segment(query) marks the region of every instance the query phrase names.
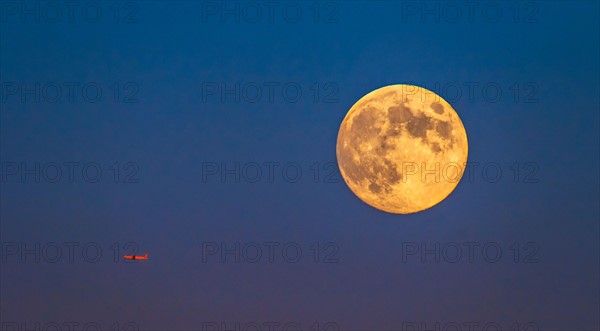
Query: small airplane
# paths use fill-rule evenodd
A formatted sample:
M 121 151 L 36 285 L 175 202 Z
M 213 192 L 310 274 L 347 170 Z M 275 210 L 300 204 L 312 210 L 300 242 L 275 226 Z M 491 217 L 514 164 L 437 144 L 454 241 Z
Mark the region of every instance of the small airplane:
M 128 260 L 148 260 L 148 253 L 146 253 L 146 254 L 142 256 L 134 255 L 125 255 L 124 258 Z

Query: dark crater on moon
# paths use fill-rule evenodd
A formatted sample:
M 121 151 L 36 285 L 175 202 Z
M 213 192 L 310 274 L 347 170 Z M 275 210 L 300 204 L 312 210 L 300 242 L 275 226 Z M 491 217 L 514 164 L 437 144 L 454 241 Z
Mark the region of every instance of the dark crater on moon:
M 434 130 L 444 139 L 449 140 L 449 146 L 451 149 L 453 145 L 452 128 L 450 123 L 427 116 L 423 114 L 414 115 L 410 108 L 402 103 L 388 108 L 388 114 L 391 126 L 384 134 L 391 136 L 399 136 L 402 132 L 403 125 L 407 133 L 412 137 L 422 139 L 423 142 L 429 145 L 431 149 L 434 153 L 438 153 L 442 151 L 439 143 L 434 143 L 428 144 L 427 134 L 427 130 Z M 444 113 L 444 108 L 442 104 L 434 102 L 430 105 L 434 111 L 439 114 Z
M 435 131 L 441 139 L 449 141 L 448 145 L 451 149 L 453 144 L 452 127 L 450 123 L 431 117 L 419 112 L 415 115 L 410 108 L 403 103 L 387 108 L 387 115 L 391 126 L 383 132 L 377 121 L 382 114 L 381 110 L 366 103 L 359 113 L 354 117 L 351 128 L 345 128 L 349 140 L 346 146 L 341 148 L 346 150 L 339 154 L 341 164 L 347 177 L 346 181 L 350 180 L 357 183 L 367 179 L 369 183 L 368 187 L 370 191 L 376 194 L 384 191 L 390 193 L 394 184 L 399 183 L 402 179 L 402 174 L 395 163 L 384 157 L 387 151 L 402 147 L 390 142 L 391 138 L 406 134 L 413 138 L 419 138 L 435 153 L 442 153 L 443 149 L 439 142 L 427 140 L 427 131 Z M 374 153 L 362 153 L 359 146 L 366 141 L 372 141 Z M 444 113 L 444 108 L 442 104 L 435 102 L 430 107 L 438 114 Z M 360 159 L 356 162 L 351 155 L 358 155 Z
M 443 105 L 437 102 L 433 102 L 431 105 L 431 108 L 438 114 L 443 114 L 444 110 L 444 109 Z
M 399 105 L 391 107 L 388 108 L 388 114 L 390 121 L 393 125 L 398 124 L 404 123 L 410 120 L 412 116 L 412 114 L 409 107 L 404 106 L 403 104 L 399 104 Z

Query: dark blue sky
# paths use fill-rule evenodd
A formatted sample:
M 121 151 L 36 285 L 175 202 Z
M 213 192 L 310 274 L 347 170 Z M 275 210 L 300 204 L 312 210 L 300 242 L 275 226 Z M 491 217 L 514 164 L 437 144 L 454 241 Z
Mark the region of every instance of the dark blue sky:
M 416 322 L 427 326 L 476 323 L 497 323 L 503 330 L 532 323 L 542 330 L 596 330 L 600 328 L 599 245 L 599 3 L 592 1 L 480 2 L 469 17 L 468 2 L 426 3 L 410 1 L 284 2 L 275 7 L 270 22 L 268 2 L 227 2 L 228 9 L 241 8 L 239 23 L 233 15 L 221 16 L 223 3 L 194 1 L 85 2 L 71 10 L 62 2 L 43 3 L 0 2 L 1 148 L 2 173 L 0 209 L 2 249 L 0 311 L 3 330 L 16 323 L 98 323 L 106 328 L 115 323 L 133 322 L 140 330 L 200 330 L 213 323 L 298 323 L 305 331 L 317 322 L 345 330 L 401 330 Z M 336 131 L 349 108 L 363 95 L 384 85 L 413 83 L 435 91 L 452 104 L 464 123 L 469 141 L 469 162 L 477 163 L 472 180 L 464 179 L 447 199 L 427 211 L 410 215 L 386 214 L 363 204 L 339 178 L 335 157 Z M 259 263 L 235 262 L 232 254 L 222 263 L 218 254 L 204 257 L 211 242 L 251 248 L 257 242 L 264 251 Z M 463 248 L 462 259 L 452 264 L 442 252 L 425 257 L 405 254 L 412 244 Z M 147 263 L 114 262 L 113 254 L 124 255 L 129 241 L 151 256 Z M 291 243 L 303 251 L 298 263 L 290 263 L 281 257 L 281 247 Z M 97 245 L 103 254 L 96 263 L 81 258 L 81 247 Z M 496 263 L 482 258 L 481 246 L 501 247 L 502 255 Z M 239 176 L 206 173 L 214 165 L 234 169 L 239 163 Z M 265 241 L 278 243 L 274 262 L 269 262 Z M 103 172 L 96 182 L 80 174 L 84 165 L 93 178 L 97 167 Z M 466 243 L 477 242 L 473 264 L 469 261 Z M 74 259 L 69 261 L 66 242 L 77 242 Z M 56 244 L 63 252 L 54 264 L 49 257 Z M 278 163 L 270 182 L 266 162 Z M 262 177 L 252 184 L 256 164 L 261 165 Z M 68 179 L 68 162 L 75 162 L 73 180 Z M 223 88 L 235 89 L 237 83 L 241 90 L 220 96 Z M 296 183 L 290 180 L 298 167 L 303 173 Z M 491 178 L 499 166 L 503 175 L 494 182 Z M 57 164 L 63 176 L 52 182 Z M 337 263 L 322 263 L 330 253 Z M 263 15 L 252 23 L 256 7 Z M 252 102 L 258 85 L 262 97 Z M 38 4 L 40 16 L 28 12 Z M 57 7 L 63 15 L 52 21 Z M 115 184 L 115 162 L 120 176 Z M 320 253 L 315 264 L 315 242 Z M 98 7 L 98 22 L 91 22 Z M 303 13 L 293 22 L 298 7 Z M 287 165 L 289 178 L 280 171 Z

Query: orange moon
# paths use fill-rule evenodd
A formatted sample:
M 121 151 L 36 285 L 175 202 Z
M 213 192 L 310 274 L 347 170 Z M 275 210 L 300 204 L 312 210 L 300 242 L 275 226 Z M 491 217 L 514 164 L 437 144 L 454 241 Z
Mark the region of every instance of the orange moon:
M 369 93 L 356 102 L 350 109 L 343 120 L 338 133 L 336 149 L 337 162 L 342 176 L 350 189 L 355 195 L 370 206 L 389 213 L 402 214 L 415 213 L 433 207 L 447 197 L 455 188 L 463 175 L 468 155 L 468 143 L 465 129 L 458 115 L 449 103 L 433 92 L 417 86 L 399 84 L 380 88 Z

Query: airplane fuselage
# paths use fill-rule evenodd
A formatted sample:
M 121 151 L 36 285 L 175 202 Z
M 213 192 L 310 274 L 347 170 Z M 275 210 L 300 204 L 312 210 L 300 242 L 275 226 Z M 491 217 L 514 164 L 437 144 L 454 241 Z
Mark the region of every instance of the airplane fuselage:
M 148 260 L 148 254 L 143 255 L 145 256 L 133 255 L 125 255 L 124 258 L 130 260 Z

